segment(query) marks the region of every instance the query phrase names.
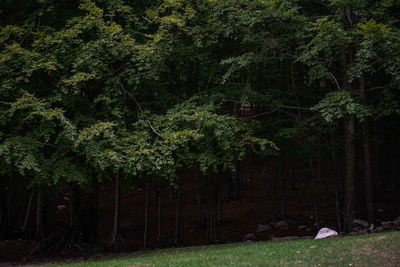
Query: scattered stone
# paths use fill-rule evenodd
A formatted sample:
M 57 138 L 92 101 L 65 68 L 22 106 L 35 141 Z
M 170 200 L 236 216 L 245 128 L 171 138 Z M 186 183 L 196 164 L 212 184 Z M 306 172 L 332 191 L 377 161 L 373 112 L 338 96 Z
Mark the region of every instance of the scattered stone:
M 392 222 L 390 221 L 383 221 L 382 223 L 381 221 L 381 226 L 385 229 L 391 229 L 392 225 Z
M 374 232 L 374 229 L 375 227 L 373 223 L 371 224 L 370 225 L 368 229 L 369 232 L 372 233 Z
M 248 242 L 248 241 L 252 242 L 256 240 L 256 236 L 252 233 L 247 233 L 249 234 L 244 235 L 243 240 L 243 242 Z
M 265 232 L 271 230 L 271 226 L 267 224 L 268 225 L 263 225 L 259 224 L 257 227 L 257 231 L 255 232 Z
M 367 221 L 358 219 L 354 219 L 356 220 L 353 220 L 353 224 L 360 227 L 367 228 L 368 228 L 369 224 Z
M 282 220 L 277 222 L 276 222 L 272 224 L 275 229 L 279 229 L 286 228 L 288 227 L 288 223 L 286 221 Z
M 339 234 L 335 231 L 331 229 L 327 228 L 323 228 L 321 229 L 320 229 L 316 237 L 314 238 L 316 239 L 320 239 L 332 237 L 337 237 L 338 235 Z
M 64 205 L 58 205 L 57 208 L 57 210 L 61 212 L 62 211 L 67 207 Z
M 300 230 L 305 229 L 308 227 L 304 225 L 302 225 L 298 226 L 299 231 Z
M 393 221 L 393 225 L 399 227 L 400 227 L 400 216 L 398 217 Z
M 366 234 L 367 232 L 367 231 L 360 227 L 354 227 L 354 232 L 361 234 Z

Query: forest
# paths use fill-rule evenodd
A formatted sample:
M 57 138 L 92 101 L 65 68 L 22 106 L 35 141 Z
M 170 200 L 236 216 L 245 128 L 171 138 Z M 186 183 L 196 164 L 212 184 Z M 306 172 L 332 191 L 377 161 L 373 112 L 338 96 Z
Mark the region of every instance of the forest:
M 30 253 L 68 249 L 82 251 L 102 246 L 112 250 L 149 248 L 190 244 L 240 241 L 245 232 L 228 231 L 236 220 L 229 215 L 247 209 L 251 200 L 261 224 L 269 221 L 297 221 L 293 214 L 311 214 L 313 229 L 318 229 L 324 222 L 341 233 L 352 233 L 355 218 L 377 225 L 386 210 L 400 216 L 400 0 L 113 0 L 1 0 L 0 5 L 0 240 L 28 240 L 37 242 Z M 239 212 L 243 224 L 249 224 L 251 218 Z

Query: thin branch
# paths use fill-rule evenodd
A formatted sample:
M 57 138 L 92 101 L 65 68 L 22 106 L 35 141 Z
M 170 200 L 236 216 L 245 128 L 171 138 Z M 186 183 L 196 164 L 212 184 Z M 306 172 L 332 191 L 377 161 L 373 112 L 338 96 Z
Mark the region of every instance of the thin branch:
M 256 114 L 251 116 L 241 117 L 238 119 L 247 119 L 259 117 L 265 115 L 267 115 L 273 113 L 279 109 L 280 108 L 276 108 L 270 111 Z
M 330 72 L 328 73 L 331 75 L 335 82 L 339 90 L 342 90 L 337 80 L 334 75 Z
M 291 109 L 304 110 L 312 110 L 309 108 L 304 107 L 300 107 L 292 106 L 283 105 L 279 107 L 282 108 Z
M 140 104 L 132 94 L 128 91 L 126 91 L 122 83 L 120 82 L 121 89 L 122 89 L 124 93 L 131 97 L 136 104 L 137 107 L 141 114 L 142 112 L 143 114 L 143 110 Z M 160 135 L 155 129 L 152 125 L 150 120 L 147 117 L 146 119 L 148 123 L 148 124 L 153 132 L 154 133 L 158 136 L 160 137 Z
M 379 89 L 383 89 L 387 87 L 385 86 L 379 86 L 371 88 L 364 90 L 364 92 L 366 92 L 373 91 Z

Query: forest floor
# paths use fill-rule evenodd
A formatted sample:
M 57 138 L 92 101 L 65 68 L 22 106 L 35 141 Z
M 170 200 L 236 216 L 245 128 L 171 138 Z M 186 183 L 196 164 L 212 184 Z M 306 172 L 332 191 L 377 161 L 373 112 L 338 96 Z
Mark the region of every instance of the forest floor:
M 388 266 L 400 266 L 400 232 L 388 232 L 383 233 L 316 240 L 311 239 L 290 241 L 277 241 L 246 243 L 237 243 L 221 245 L 165 249 L 114 258 L 110 258 L 94 262 L 71 263 L 67 266 L 180 266 Z M 64 264 L 55 266 L 64 266 Z

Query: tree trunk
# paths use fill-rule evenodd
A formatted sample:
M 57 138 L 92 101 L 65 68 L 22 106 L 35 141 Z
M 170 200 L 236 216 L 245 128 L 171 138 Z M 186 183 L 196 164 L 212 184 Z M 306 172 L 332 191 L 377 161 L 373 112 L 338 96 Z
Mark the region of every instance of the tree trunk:
M 345 197 L 344 195 L 345 221 L 346 231 L 351 232 L 353 228 L 354 208 L 354 201 L 355 197 L 354 192 L 354 185 L 355 163 L 355 152 L 354 137 L 355 133 L 354 118 L 353 116 L 347 116 L 344 121 L 344 125 L 345 135 L 344 133 L 345 141 L 344 147 L 345 151 Z
M 225 180 L 225 176 L 223 173 L 218 179 L 218 193 L 219 211 L 219 220 L 217 221 L 222 222 L 223 220 L 223 210 L 224 198 Z
M 292 167 L 293 169 L 292 170 L 291 179 L 292 177 L 291 182 L 291 189 L 292 191 L 296 191 L 297 190 L 296 188 L 297 172 L 297 162 L 295 158 L 292 162 L 293 162 Z
M 29 199 L 27 208 L 24 220 L 24 222 L 21 229 L 22 232 L 25 233 L 27 228 L 28 223 L 30 214 L 31 213 L 31 209 L 34 195 L 34 191 L 32 188 L 31 193 Z
M 8 232 L 7 229 L 8 228 L 7 225 L 8 220 L 7 215 L 7 209 L 6 192 L 5 190 L 1 190 L 0 193 L 0 237 L 1 239 L 5 239 Z
M 273 187 L 272 185 L 273 190 L 272 194 L 274 211 L 274 216 L 279 217 L 280 213 L 280 210 L 278 200 L 279 202 L 278 193 L 278 183 L 280 168 L 280 159 L 276 160 L 273 160 L 273 167 L 272 171 L 273 177 Z
M 160 241 L 161 237 L 161 200 L 162 196 L 161 191 L 161 178 L 158 179 L 159 183 L 157 191 L 157 235 L 156 240 L 159 241 Z
M 317 194 L 318 194 L 316 179 L 314 173 L 314 167 L 312 158 L 309 156 L 310 173 L 312 182 L 312 203 L 314 216 L 315 222 L 315 227 L 316 225 L 317 229 L 320 229 L 320 224 L 318 206 L 318 198 Z
M 80 234 L 79 233 L 81 224 L 80 211 L 80 203 L 81 201 L 80 188 L 78 185 L 74 184 L 72 187 L 73 191 L 72 198 L 72 202 L 71 227 L 70 246 L 73 246 L 79 243 L 79 238 Z
M 118 237 L 120 228 L 119 222 L 120 224 L 120 196 L 119 177 L 119 170 L 118 172 L 115 179 L 115 193 L 114 212 L 113 232 L 112 237 L 112 246 L 116 246 L 118 241 Z
M 91 192 L 84 194 L 83 212 L 80 212 L 81 216 L 81 220 L 80 222 L 82 226 L 83 236 L 84 241 L 90 244 L 96 244 L 97 242 L 98 215 L 98 206 L 97 202 L 98 196 L 98 182 L 96 178 L 93 178 Z
M 337 228 L 339 233 L 342 232 L 341 214 L 340 209 L 340 196 L 339 198 L 340 187 L 339 174 L 336 160 L 336 156 L 334 140 L 334 136 L 335 135 L 331 134 L 331 142 L 332 158 L 333 168 L 335 172 L 335 204 L 336 216 Z
M 209 206 L 209 212 L 207 229 L 208 237 L 208 241 L 211 245 L 216 243 L 216 226 L 217 206 L 217 190 L 218 192 L 217 183 L 217 177 L 214 173 L 210 175 L 212 188 L 211 189 L 210 199 Z
M 144 249 L 147 249 L 148 245 L 148 231 L 149 213 L 150 197 L 150 193 L 151 185 L 150 187 L 151 178 L 149 177 L 147 178 L 146 191 L 145 209 L 145 213 L 144 230 Z
M 36 240 L 40 242 L 44 237 L 43 221 L 42 200 L 42 193 L 39 191 L 37 195 L 36 215 L 36 230 L 35 232 Z
M 175 235 L 174 242 L 176 245 L 179 244 L 180 240 L 180 233 L 181 227 L 180 222 L 181 204 L 182 185 L 182 176 L 183 175 L 179 174 L 178 187 L 178 191 L 176 207 L 176 211 L 175 230 Z
M 241 184 L 240 185 L 241 179 L 240 175 L 241 171 L 241 168 L 240 163 L 238 159 L 238 155 L 235 155 L 235 171 L 233 179 L 234 191 L 234 195 L 232 196 L 236 199 L 239 198 L 240 194 L 240 190 Z
M 367 120 L 362 122 L 362 129 L 363 149 L 364 171 L 365 191 L 367 214 L 368 223 L 372 224 L 374 220 L 373 194 L 373 190 L 371 166 L 370 145 L 368 129 L 368 124 Z M 360 85 L 361 99 L 364 103 L 366 99 L 365 88 L 365 81 L 362 75 L 359 80 Z
M 200 170 L 195 170 L 195 174 L 196 192 L 196 203 L 199 209 L 199 215 L 198 222 L 199 222 L 201 226 L 205 220 L 204 217 L 202 208 L 201 193 L 201 183 L 199 178 L 200 174 Z
M 281 219 L 285 220 L 286 218 L 286 204 L 285 187 L 285 183 L 283 175 L 284 161 L 283 163 L 284 159 L 283 160 L 282 155 L 279 160 L 279 185 L 280 203 L 280 213 Z

